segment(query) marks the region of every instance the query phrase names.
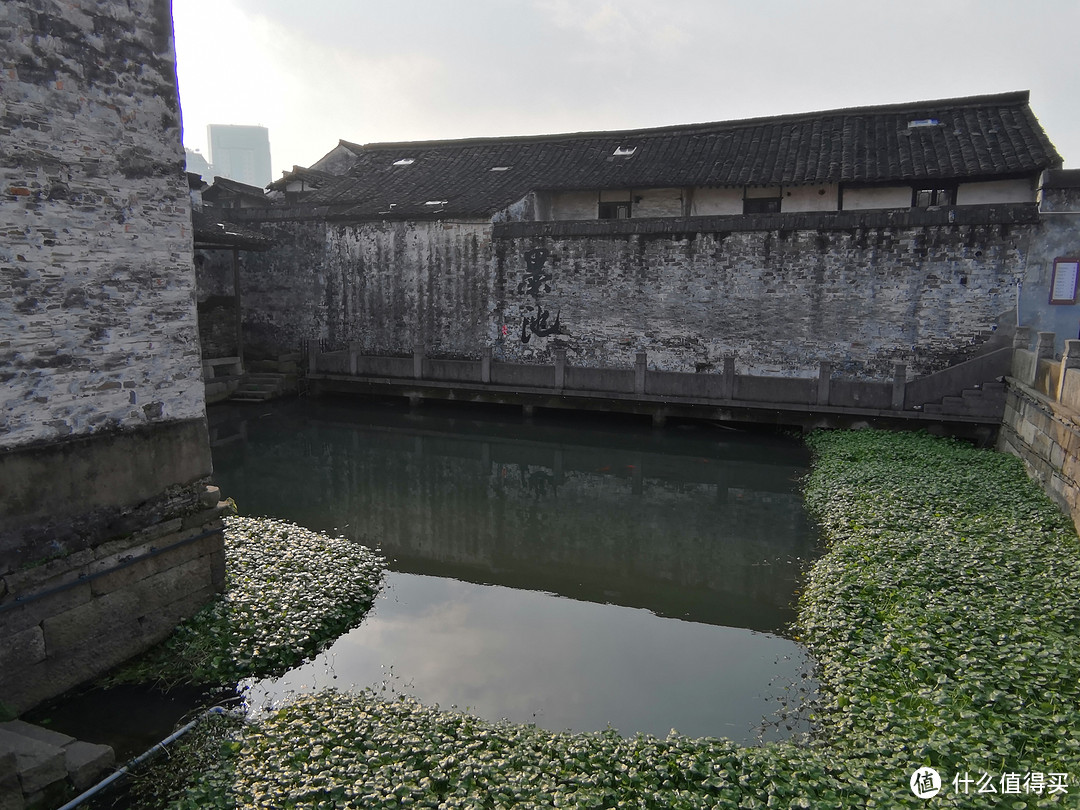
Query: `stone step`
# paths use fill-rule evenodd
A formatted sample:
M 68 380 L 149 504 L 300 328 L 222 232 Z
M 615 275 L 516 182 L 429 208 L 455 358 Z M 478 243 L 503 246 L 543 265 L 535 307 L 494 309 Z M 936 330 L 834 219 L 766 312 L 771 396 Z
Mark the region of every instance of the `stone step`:
M 56 806 L 72 793 L 82 792 L 100 780 L 116 762 L 112 747 L 80 741 L 67 735 L 16 720 L 0 723 L 0 810 Z
M 237 390 L 229 397 L 230 401 L 251 402 L 260 402 L 279 397 L 285 395 L 287 384 L 287 374 L 263 372 L 246 375 Z
M 984 398 L 969 396 L 949 396 L 942 399 L 940 403 L 928 404 L 923 408 L 925 413 L 987 417 L 1000 417 L 1004 408 L 1004 399 L 995 397 Z

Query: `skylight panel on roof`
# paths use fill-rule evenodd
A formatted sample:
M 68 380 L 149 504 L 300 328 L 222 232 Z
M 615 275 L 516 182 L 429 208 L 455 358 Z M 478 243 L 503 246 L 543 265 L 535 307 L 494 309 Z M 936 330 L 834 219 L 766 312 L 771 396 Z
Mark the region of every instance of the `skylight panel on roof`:
M 910 120 L 908 124 L 908 128 L 932 127 L 941 125 L 938 119 L 930 118 L 925 119 L 920 119 Z
M 618 146 L 613 153 L 613 156 L 632 156 L 636 151 L 637 147 L 631 146 Z
M 393 162 L 392 166 L 409 166 L 415 163 L 415 158 L 402 158 L 398 160 Z
M 446 205 L 448 202 L 448 200 L 430 200 L 423 203 L 427 206 L 437 206 Z
M 488 170 L 494 172 L 502 172 L 510 170 L 513 166 L 493 166 Z

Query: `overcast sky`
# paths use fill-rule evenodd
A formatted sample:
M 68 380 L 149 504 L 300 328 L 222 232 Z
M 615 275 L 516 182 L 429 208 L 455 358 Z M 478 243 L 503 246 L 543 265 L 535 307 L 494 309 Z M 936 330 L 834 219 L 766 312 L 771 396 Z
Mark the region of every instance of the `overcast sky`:
M 309 166 L 343 139 L 360 143 L 638 128 L 1030 89 L 1032 108 L 1069 167 L 1080 167 L 1080 57 L 1071 39 L 1080 29 L 1080 3 L 1075 0 L 909 0 L 888 3 L 863 0 L 354 0 L 173 0 L 185 144 L 206 154 L 206 124 L 258 124 L 269 128 L 274 176 L 295 165 Z

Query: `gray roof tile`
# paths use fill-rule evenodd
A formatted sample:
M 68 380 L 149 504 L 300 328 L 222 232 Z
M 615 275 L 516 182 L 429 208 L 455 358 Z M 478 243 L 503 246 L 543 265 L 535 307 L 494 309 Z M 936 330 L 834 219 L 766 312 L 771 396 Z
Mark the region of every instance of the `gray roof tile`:
M 335 215 L 359 218 L 486 217 L 525 197 L 530 191 L 699 186 L 909 182 L 985 178 L 1033 173 L 1062 165 L 1060 157 L 1029 108 L 1027 91 L 1012 93 L 638 130 L 535 136 L 358 145 L 344 142 L 357 158 L 347 175 L 316 192 L 310 200 Z M 615 156 L 618 147 L 635 148 L 631 156 Z M 937 121 L 924 126 L 908 126 L 913 121 Z M 507 171 L 490 171 L 495 166 L 510 166 Z M 437 206 L 427 205 L 427 201 L 447 201 Z M 408 157 L 412 164 L 393 165 Z

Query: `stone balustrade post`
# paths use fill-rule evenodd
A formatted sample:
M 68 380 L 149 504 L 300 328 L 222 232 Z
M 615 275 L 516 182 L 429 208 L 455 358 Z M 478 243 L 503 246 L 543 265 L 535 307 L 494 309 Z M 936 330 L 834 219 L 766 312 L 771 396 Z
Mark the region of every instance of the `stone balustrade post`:
M 906 363 L 898 361 L 894 361 L 893 366 L 893 380 L 891 406 L 893 410 L 902 410 L 904 406 L 906 390 Z
M 1037 333 L 1035 348 L 1034 351 L 1035 357 L 1030 370 L 1029 379 L 1025 380 L 1028 385 L 1035 386 L 1039 376 L 1039 371 L 1040 361 L 1046 359 L 1053 359 L 1056 336 L 1055 332 L 1047 332 L 1041 331 Z
M 489 384 L 491 380 L 492 347 L 483 347 L 481 354 L 481 382 L 485 384 Z
M 357 342 L 351 342 L 349 345 L 349 375 L 356 376 L 358 372 L 358 359 L 360 348 L 360 344 Z
M 1064 352 L 1061 361 L 1060 375 L 1056 393 L 1056 399 L 1060 402 L 1063 398 L 1063 393 L 1066 389 L 1067 376 L 1071 370 L 1073 372 L 1080 369 L 1080 340 L 1070 339 L 1065 341 Z
M 828 361 L 821 361 L 819 365 L 819 371 L 817 389 L 817 404 L 822 405 L 828 405 L 831 394 L 831 385 L 832 363 Z
M 413 346 L 413 373 L 414 379 L 423 379 L 423 370 L 425 355 L 424 343 L 418 342 Z
M 634 393 L 640 395 L 645 393 L 647 368 L 647 354 L 644 350 L 636 353 L 635 364 L 635 370 Z
M 1055 346 L 1056 336 L 1055 332 L 1046 332 L 1040 331 L 1037 335 L 1037 339 L 1035 352 L 1039 359 L 1053 359 Z
M 723 358 L 723 368 L 721 384 L 721 398 L 725 400 L 730 400 L 734 398 L 735 366 L 735 358 L 732 356 L 727 356 Z
M 1031 346 L 1031 341 L 1032 331 L 1031 327 L 1022 326 L 1018 326 L 1015 331 L 1013 341 L 1013 348 L 1016 349 L 1030 350 Z

